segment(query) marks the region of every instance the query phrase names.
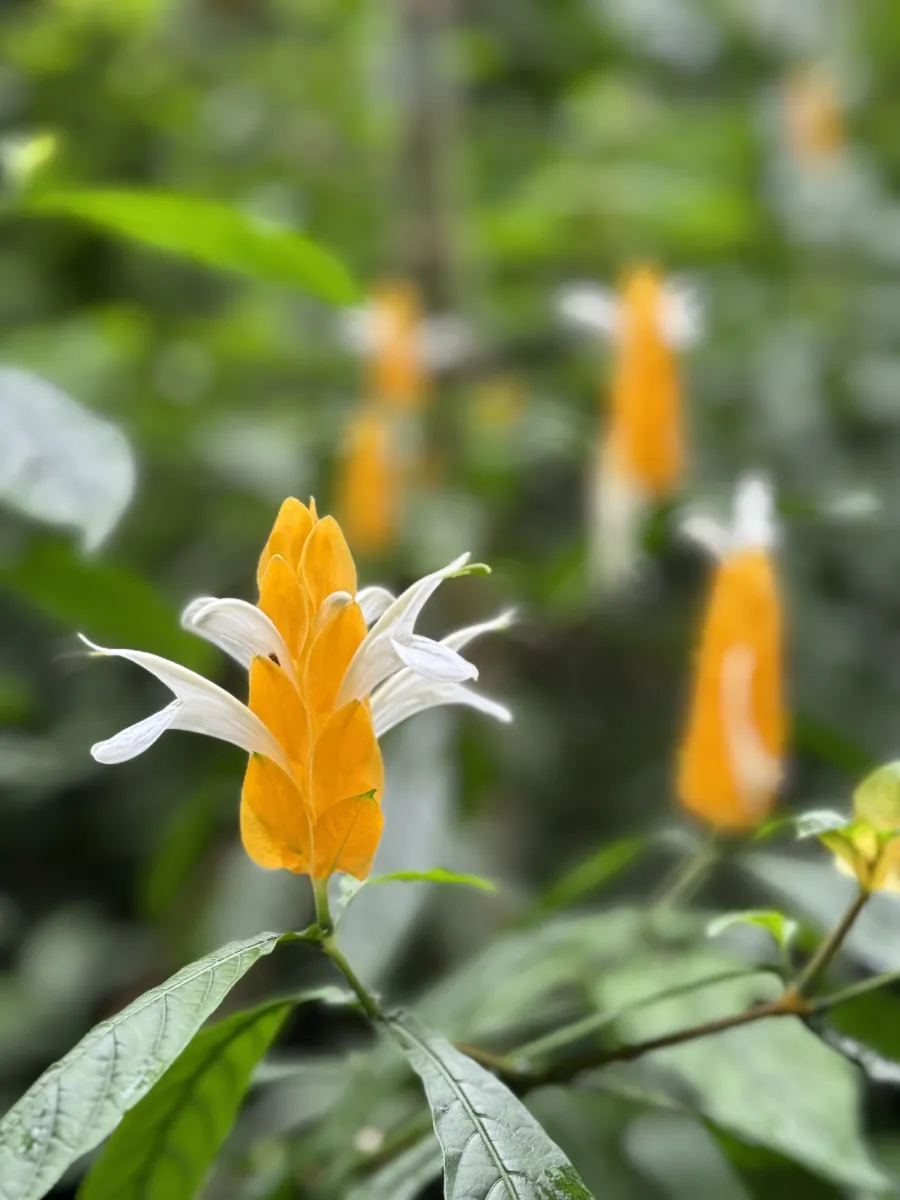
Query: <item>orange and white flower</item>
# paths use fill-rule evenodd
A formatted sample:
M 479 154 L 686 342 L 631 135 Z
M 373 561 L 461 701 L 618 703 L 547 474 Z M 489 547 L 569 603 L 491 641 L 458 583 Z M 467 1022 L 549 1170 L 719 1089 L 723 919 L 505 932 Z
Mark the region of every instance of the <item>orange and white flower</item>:
M 403 505 L 406 472 L 398 446 L 393 414 L 367 400 L 349 419 L 341 452 L 336 485 L 338 513 L 349 543 L 357 553 L 375 554 L 391 546 L 396 539 Z
M 595 452 L 591 484 L 592 557 L 596 576 L 605 584 L 615 584 L 630 573 L 636 561 L 641 523 L 648 501 L 670 495 L 683 477 L 685 456 L 676 350 L 693 344 L 699 337 L 702 321 L 696 293 L 677 282 L 664 281 L 654 269 L 643 267 L 629 273 L 618 296 L 601 289 L 580 287 L 567 290 L 560 299 L 561 312 L 569 321 L 612 339 L 615 354 L 611 398 Z
M 472 336 L 462 319 L 449 315 L 425 317 L 416 286 L 407 280 L 385 284 L 375 290 L 369 303 L 343 314 L 343 336 L 350 348 L 367 359 L 370 365 L 370 398 L 396 410 L 411 411 L 422 408 L 428 399 L 431 373 L 460 361 L 472 352 Z
M 424 577 L 397 598 L 379 586 L 358 590 L 355 564 L 338 523 L 291 497 L 283 504 L 258 566 L 259 602 L 255 605 L 239 599 L 205 597 L 189 603 L 182 616 L 184 627 L 218 646 L 249 670 L 249 699 L 246 705 L 212 682 L 178 664 L 146 652 L 89 646 L 97 653 L 125 658 L 158 677 L 176 696 L 169 706 L 92 748 L 92 756 L 101 763 L 121 763 L 145 751 L 169 728 L 201 733 L 235 744 L 250 755 L 242 792 L 241 831 L 246 851 L 262 867 L 287 869 L 323 880 L 338 870 L 363 878 L 368 874 L 381 835 L 384 774 L 378 738 L 404 719 L 436 705 L 465 704 L 507 723 L 512 718 L 507 708 L 467 686 L 479 673 L 459 652 L 480 634 L 509 626 L 510 612 L 437 642 L 414 632 L 421 609 L 443 580 L 467 573 L 468 554 Z
M 781 781 L 786 735 L 782 673 L 782 610 L 771 552 L 776 539 L 772 492 L 767 483 L 758 477 L 747 477 L 737 487 L 731 528 L 725 528 L 709 517 L 695 516 L 685 521 L 684 532 L 714 553 L 717 565 L 702 625 L 687 724 L 678 760 L 678 793 L 683 806 L 718 829 L 752 828 L 763 820 L 775 801 Z

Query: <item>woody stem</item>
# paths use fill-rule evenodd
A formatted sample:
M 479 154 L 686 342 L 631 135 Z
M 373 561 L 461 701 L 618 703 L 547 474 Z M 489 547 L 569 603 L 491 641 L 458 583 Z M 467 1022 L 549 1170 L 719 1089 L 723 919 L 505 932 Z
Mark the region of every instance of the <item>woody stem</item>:
M 839 922 L 828 936 L 824 939 L 806 965 L 790 986 L 790 990 L 801 996 L 808 992 L 825 972 L 841 946 L 850 930 L 870 897 L 870 893 L 861 888 Z

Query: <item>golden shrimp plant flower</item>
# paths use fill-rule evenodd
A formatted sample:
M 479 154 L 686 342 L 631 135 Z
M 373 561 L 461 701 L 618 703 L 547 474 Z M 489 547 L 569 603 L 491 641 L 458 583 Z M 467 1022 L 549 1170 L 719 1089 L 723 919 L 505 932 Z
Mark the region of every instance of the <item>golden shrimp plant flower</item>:
M 716 828 L 729 831 L 753 828 L 764 819 L 775 801 L 781 780 L 786 734 L 782 672 L 782 609 L 772 552 L 776 537 L 772 491 L 766 482 L 759 477 L 745 477 L 737 487 L 731 528 L 725 528 L 707 516 L 695 516 L 685 521 L 685 532 L 715 554 L 717 564 L 703 619 L 686 727 L 678 762 L 678 793 L 683 806 Z
M 679 283 L 665 280 L 655 269 L 643 266 L 626 275 L 618 296 L 597 288 L 572 287 L 561 296 L 561 311 L 569 321 L 609 338 L 615 347 L 610 402 L 606 405 L 595 452 L 591 488 L 592 546 L 595 572 L 603 581 L 614 583 L 629 574 L 636 561 L 641 519 L 649 501 L 670 495 L 683 476 L 685 457 L 677 351 L 698 340 L 701 326 L 700 308 L 695 293 Z
M 98 653 L 125 658 L 157 676 L 176 696 L 167 707 L 91 748 L 99 763 L 120 763 L 143 753 L 169 728 L 201 733 L 238 745 L 250 755 L 241 797 L 241 834 L 248 855 L 263 868 L 283 868 L 321 880 L 340 870 L 362 879 L 368 875 L 381 835 L 384 773 L 378 738 L 409 716 L 438 705 L 465 704 L 506 723 L 512 716 L 506 708 L 468 686 L 479 672 L 460 652 L 478 635 L 509 625 L 510 613 L 435 641 L 415 633 L 415 623 L 424 605 L 443 580 L 467 573 L 468 554 L 419 580 L 397 598 L 381 587 L 358 588 L 355 564 L 338 522 L 329 516 L 319 519 L 314 506 L 290 498 L 283 503 L 258 565 L 258 604 L 239 599 L 203 597 L 189 604 L 181 617 L 184 627 L 215 644 L 249 670 L 249 702 L 245 705 L 214 683 L 180 665 L 150 653 L 88 645 Z

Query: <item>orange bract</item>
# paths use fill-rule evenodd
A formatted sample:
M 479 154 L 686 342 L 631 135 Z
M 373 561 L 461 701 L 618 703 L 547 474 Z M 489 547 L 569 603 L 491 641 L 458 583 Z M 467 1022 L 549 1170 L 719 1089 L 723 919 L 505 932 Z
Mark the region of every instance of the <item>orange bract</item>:
M 388 406 L 400 409 L 412 409 L 420 407 L 426 397 L 427 384 L 419 342 L 421 318 L 421 303 L 415 286 L 407 282 L 398 282 L 384 286 L 376 292 L 373 302 L 376 322 L 377 340 L 371 364 L 373 395 Z
M 687 730 L 680 753 L 678 791 L 684 806 L 714 826 L 725 829 L 749 828 L 761 823 L 774 802 L 777 791 L 777 764 L 784 750 L 786 726 L 782 694 L 781 608 L 773 567 L 765 551 L 746 548 L 727 557 L 718 569 L 705 615 Z M 733 687 L 728 683 L 735 665 L 745 665 Z M 753 739 L 754 756 L 745 750 L 747 740 Z M 769 773 L 760 768 L 763 757 L 769 761 Z
M 351 419 L 338 482 L 339 511 L 350 542 L 359 552 L 374 553 L 390 545 L 396 536 L 401 486 L 400 464 L 394 443 L 391 413 L 387 414 L 369 404 Z
M 356 594 L 356 568 L 339 525 L 330 516 L 320 520 L 314 510 L 291 498 L 283 504 L 260 561 L 260 607 L 277 627 L 290 653 L 291 664 L 257 656 L 251 664 L 249 706 L 273 734 L 289 762 L 290 773 L 258 754 L 250 758 L 242 790 L 241 835 L 248 854 L 262 867 L 285 868 L 320 880 L 341 869 L 362 878 L 368 873 L 381 833 L 380 799 L 384 784 L 383 766 L 367 702 L 354 701 L 335 711 L 336 696 L 349 663 L 367 633 L 362 613 L 353 599 L 324 603 L 334 592 Z
M 662 317 L 663 288 L 661 279 L 652 270 L 644 268 L 634 272 L 625 282 L 622 299 L 622 319 L 613 384 L 611 422 L 607 435 L 607 446 L 612 467 L 640 486 L 649 495 L 664 495 L 676 484 L 683 471 L 683 453 L 680 423 L 679 387 L 674 355 L 664 336 Z

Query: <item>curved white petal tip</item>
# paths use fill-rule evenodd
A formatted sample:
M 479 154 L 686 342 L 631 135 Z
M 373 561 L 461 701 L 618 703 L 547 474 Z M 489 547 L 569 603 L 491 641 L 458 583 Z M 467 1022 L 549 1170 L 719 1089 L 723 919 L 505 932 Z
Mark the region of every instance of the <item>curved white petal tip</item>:
M 597 333 L 613 336 L 619 331 L 621 321 L 619 304 L 613 292 L 600 287 L 587 285 L 574 285 L 562 290 L 557 296 L 557 306 L 561 316 L 574 326 Z
M 777 524 L 775 515 L 774 492 L 771 484 L 763 475 L 751 474 L 740 479 L 735 492 L 733 527 L 733 541 L 736 548 L 755 548 L 768 549 L 777 542 Z

